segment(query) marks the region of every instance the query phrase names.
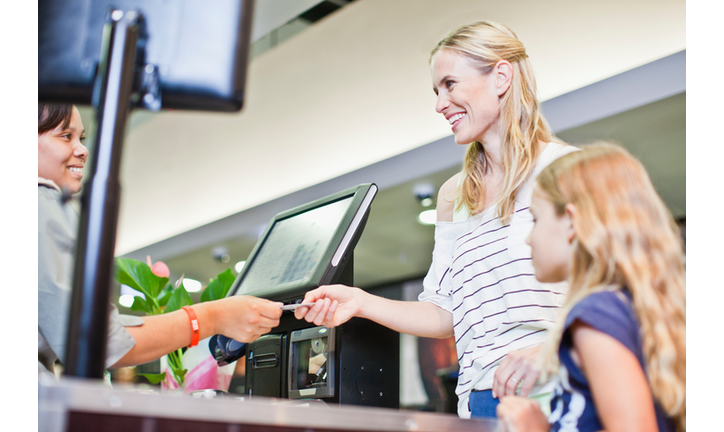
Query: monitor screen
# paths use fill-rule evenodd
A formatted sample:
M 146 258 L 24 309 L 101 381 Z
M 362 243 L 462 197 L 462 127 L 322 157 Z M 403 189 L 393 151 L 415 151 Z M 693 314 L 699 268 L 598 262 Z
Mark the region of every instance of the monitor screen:
M 277 300 L 290 300 L 296 297 L 301 298 L 306 291 L 323 284 L 333 283 L 344 267 L 363 229 L 371 202 L 377 191 L 375 184 L 363 184 L 279 214 L 272 219 L 231 288 L 229 295 L 252 295 Z
M 308 282 L 320 261 L 349 206 L 353 197 L 348 197 L 341 200 L 275 222 L 266 236 L 264 247 L 260 249 L 254 261 L 254 267 L 246 276 L 240 286 L 240 290 L 244 291 L 257 286 L 263 286 L 272 289 L 284 284 L 292 284 Z

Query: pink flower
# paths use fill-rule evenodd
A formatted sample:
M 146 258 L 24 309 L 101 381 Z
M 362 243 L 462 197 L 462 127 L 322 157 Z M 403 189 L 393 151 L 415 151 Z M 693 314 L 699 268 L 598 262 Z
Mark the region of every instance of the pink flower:
M 159 261 L 152 265 L 152 263 L 150 255 L 147 255 L 147 263 L 151 270 L 153 274 L 159 277 L 166 278 L 170 277 L 170 271 L 167 265 L 163 261 Z

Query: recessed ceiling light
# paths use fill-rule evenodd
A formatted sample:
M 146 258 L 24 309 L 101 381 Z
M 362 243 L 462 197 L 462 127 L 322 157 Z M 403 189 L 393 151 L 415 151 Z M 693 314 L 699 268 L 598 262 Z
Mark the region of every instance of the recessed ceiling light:
M 188 292 L 197 292 L 201 291 L 202 287 L 202 285 L 199 281 L 192 279 L 188 278 L 184 278 L 183 283 L 184 287 L 187 291 Z
M 432 209 L 434 210 L 427 210 L 420 213 L 418 217 L 418 221 L 422 224 L 427 225 L 434 225 L 436 221 L 436 210 Z

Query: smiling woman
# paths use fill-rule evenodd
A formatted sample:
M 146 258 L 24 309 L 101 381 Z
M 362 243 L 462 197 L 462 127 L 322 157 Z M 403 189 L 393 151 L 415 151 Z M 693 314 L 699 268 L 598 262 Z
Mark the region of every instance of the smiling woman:
M 52 181 L 62 190 L 66 190 L 70 193 L 80 192 L 83 175 L 82 170 L 88 156 L 88 149 L 82 144 L 85 139 L 83 124 L 78 110 L 75 106 L 58 104 L 54 105 L 38 105 L 38 177 Z
M 71 293 L 73 260 L 79 215 L 74 207 L 65 198 L 81 190 L 82 171 L 89 153 L 83 144 L 84 130 L 78 109 L 71 105 L 39 104 L 38 109 L 38 361 L 39 375 L 55 371 L 55 362 L 63 362 L 66 344 L 66 331 Z M 198 334 L 202 340 L 215 334 L 223 334 L 242 342 L 250 342 L 278 325 L 282 304 L 247 296 L 234 296 L 234 298 L 211 301 L 193 306 L 193 314 L 180 310 L 157 316 L 143 318 L 119 314 L 114 305 L 110 307 L 105 367 L 117 367 L 145 363 L 194 343 L 193 334 Z M 193 326 L 199 333 L 191 333 Z
M 432 86 L 437 98 L 435 109 L 450 125 L 457 144 L 468 146 L 463 169 L 443 184 L 438 194 L 435 223 L 435 242 L 432 265 L 423 282 L 424 289 L 416 302 L 397 302 L 373 296 L 361 290 L 342 286 L 326 286 L 307 293 L 304 302 L 317 302 L 312 308 L 299 308 L 295 315 L 317 325 L 339 325 L 353 316 L 367 318 L 398 331 L 424 337 L 445 338 L 455 335 L 460 370 L 457 384 L 458 412 L 461 417 L 494 417 L 499 396 L 514 394 L 546 398 L 552 388 L 551 384 L 536 385 L 539 374 L 534 361 L 564 297 L 565 286 L 543 284 L 535 280 L 529 247 L 524 242 L 533 225 L 529 208 L 535 176 L 554 159 L 575 150 L 554 137 L 540 110 L 532 68 L 523 44 L 509 28 L 495 22 L 482 21 L 456 28 L 433 48 L 430 59 Z

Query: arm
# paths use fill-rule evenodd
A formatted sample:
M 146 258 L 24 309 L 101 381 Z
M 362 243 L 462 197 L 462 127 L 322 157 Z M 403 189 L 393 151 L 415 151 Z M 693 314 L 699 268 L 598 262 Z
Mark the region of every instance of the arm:
M 222 334 L 242 342 L 251 342 L 278 325 L 282 311 L 279 303 L 248 296 L 235 296 L 215 301 L 201 303 L 193 306 L 199 322 L 200 340 L 218 334 Z M 188 315 L 183 309 L 166 314 L 144 317 L 144 324 L 136 327 L 125 327 L 137 343 L 112 368 L 141 364 L 157 359 L 166 354 L 189 345 L 191 341 L 191 329 Z
M 575 354 L 589 382 L 597 412 L 606 431 L 658 431 L 653 400 L 646 376 L 635 355 L 616 339 L 579 321 L 571 326 Z
M 317 303 L 310 308 L 304 307 L 295 310 L 296 319 L 304 319 L 317 325 L 332 327 L 340 325 L 354 317 L 359 317 L 369 319 L 393 330 L 422 337 L 439 338 L 446 338 L 453 335 L 452 314 L 429 302 L 409 301 L 399 301 L 387 299 L 370 294 L 358 288 L 349 287 L 342 285 L 332 285 L 321 287 L 307 293 L 304 299 L 304 303 Z
M 352 288 L 341 285 L 321 287 L 306 294 L 303 302 L 318 303 L 310 308 L 303 307 L 295 310 L 296 319 L 303 319 L 316 325 L 339 326 L 353 317 L 360 317 L 369 319 L 396 331 L 423 337 L 446 338 L 453 335 L 452 314 L 430 302 L 397 301 L 386 299 L 369 294 L 358 288 Z M 454 194 L 460 174 L 458 173 L 445 182 L 438 193 L 437 214 L 438 221 L 452 221 L 454 201 Z

